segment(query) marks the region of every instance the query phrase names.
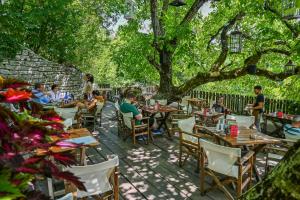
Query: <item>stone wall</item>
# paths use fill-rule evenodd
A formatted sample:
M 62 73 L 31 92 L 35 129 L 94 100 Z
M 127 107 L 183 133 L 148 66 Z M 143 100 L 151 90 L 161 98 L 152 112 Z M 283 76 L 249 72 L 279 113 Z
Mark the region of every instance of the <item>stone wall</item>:
M 69 91 L 75 95 L 81 92 L 82 82 L 82 72 L 74 67 L 69 67 L 62 65 L 49 61 L 42 57 L 36 54 L 32 51 L 28 49 L 25 49 L 18 53 L 14 59 L 9 60 L 5 60 L 0 63 L 0 75 L 6 77 L 15 77 L 19 79 L 25 80 L 33 84 L 37 82 L 45 83 L 48 91 L 53 83 L 59 84 L 62 91 Z

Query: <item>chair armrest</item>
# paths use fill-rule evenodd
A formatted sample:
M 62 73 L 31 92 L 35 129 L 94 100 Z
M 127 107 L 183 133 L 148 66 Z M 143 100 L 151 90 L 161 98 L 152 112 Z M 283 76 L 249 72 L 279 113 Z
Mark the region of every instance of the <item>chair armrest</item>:
M 240 159 L 240 163 L 239 164 L 243 165 L 244 163 L 248 161 L 248 160 L 254 156 L 255 152 L 251 150 L 249 152 Z
M 135 125 L 134 128 L 148 128 L 149 125 L 148 124 L 145 124 L 141 125 Z
M 144 117 L 140 120 L 143 120 L 150 119 L 150 117 Z
M 182 135 L 183 133 L 194 137 L 200 138 L 202 136 L 200 134 L 190 133 L 183 131 L 179 131 L 179 134 Z

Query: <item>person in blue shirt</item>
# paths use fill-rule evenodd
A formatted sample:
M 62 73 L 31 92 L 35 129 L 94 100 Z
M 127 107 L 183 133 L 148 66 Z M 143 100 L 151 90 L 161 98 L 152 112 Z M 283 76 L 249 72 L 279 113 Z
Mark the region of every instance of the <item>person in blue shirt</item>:
M 292 124 L 286 124 L 284 127 L 284 133 L 287 139 L 300 139 L 300 115 L 293 117 L 293 120 Z
M 36 83 L 34 89 L 32 91 L 33 96 L 32 100 L 37 103 L 43 104 L 47 104 L 50 103 L 50 99 L 48 95 L 45 91 L 45 85 L 41 83 Z

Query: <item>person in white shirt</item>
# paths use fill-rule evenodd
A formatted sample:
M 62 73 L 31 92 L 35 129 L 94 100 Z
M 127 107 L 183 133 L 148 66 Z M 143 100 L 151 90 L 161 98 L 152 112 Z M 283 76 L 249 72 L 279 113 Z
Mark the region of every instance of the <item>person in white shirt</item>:
M 53 84 L 51 87 L 51 91 L 49 93 L 50 101 L 53 102 L 60 102 L 62 100 L 62 96 L 60 90 L 59 92 L 59 88 L 57 84 Z

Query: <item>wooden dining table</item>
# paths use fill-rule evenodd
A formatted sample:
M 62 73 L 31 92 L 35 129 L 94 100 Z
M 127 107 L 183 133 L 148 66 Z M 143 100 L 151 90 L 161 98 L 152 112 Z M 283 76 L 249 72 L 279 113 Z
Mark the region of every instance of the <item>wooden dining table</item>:
M 84 128 L 79 128 L 81 129 L 73 129 L 66 131 L 69 135 L 69 137 L 65 139 L 68 141 L 82 138 L 87 137 L 93 137 L 93 136 L 88 129 Z M 89 143 L 84 145 L 79 148 L 80 152 L 80 158 L 78 164 L 81 165 L 86 165 L 86 148 L 98 146 L 100 144 L 99 141 L 94 138 L 94 142 Z M 47 178 L 47 183 L 48 195 L 53 199 L 57 196 L 59 196 L 65 193 L 65 190 L 59 190 L 54 192 L 53 183 L 53 179 L 51 178 Z M 62 153 L 64 152 L 77 150 L 76 148 L 66 147 L 62 147 L 54 146 L 56 147 L 51 147 L 49 150 L 55 153 Z M 39 150 L 39 148 L 36 152 L 37 155 L 42 155 L 44 152 L 44 150 Z M 53 137 L 52 140 L 54 141 L 58 139 L 59 138 Z
M 170 138 L 172 138 L 172 136 L 170 132 L 167 124 L 167 120 L 169 116 L 172 112 L 176 112 L 179 111 L 178 109 L 170 106 L 161 106 L 157 109 L 153 109 L 155 108 L 152 106 L 143 106 L 141 109 L 145 115 L 150 116 L 148 117 L 154 118 L 156 114 L 160 114 L 161 116 L 161 120 L 159 120 L 159 125 L 158 129 L 159 129 L 164 126 L 169 137 Z
M 256 161 L 256 157 L 257 153 L 263 149 L 266 145 L 271 144 L 277 144 L 282 143 L 280 139 L 276 138 L 260 133 L 253 129 L 251 129 L 244 127 L 239 127 L 239 133 L 237 137 L 231 137 L 230 135 L 226 135 L 223 133 L 216 131 L 216 127 L 204 127 L 205 130 L 215 138 L 216 143 L 220 144 L 224 143 L 229 146 L 237 148 L 241 148 L 249 150 L 250 148 L 255 152 L 254 157 L 254 161 Z M 254 170 L 254 174 L 257 180 L 258 181 L 262 180 L 258 173 L 257 167 L 255 165 L 253 169 Z
M 66 131 L 69 135 L 69 136 L 66 140 L 71 142 L 73 138 L 74 139 L 78 139 L 86 137 L 92 137 L 94 138 L 90 131 L 88 129 L 84 128 L 79 128 L 81 129 L 73 129 Z M 84 145 L 79 148 L 80 152 L 79 164 L 81 165 L 85 165 L 85 156 L 86 148 L 89 147 L 94 147 L 100 144 L 98 140 L 95 139 L 94 142 L 90 143 Z M 69 147 L 65 147 L 53 146 L 55 147 L 50 147 L 50 149 L 49 150 L 55 153 L 59 153 L 76 150 L 76 148 Z M 44 152 L 44 150 L 37 149 L 39 150 L 36 151 L 37 155 L 42 155 Z M 58 140 L 60 138 L 56 137 L 52 137 L 52 141 Z

